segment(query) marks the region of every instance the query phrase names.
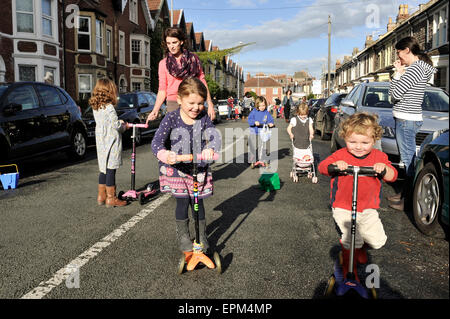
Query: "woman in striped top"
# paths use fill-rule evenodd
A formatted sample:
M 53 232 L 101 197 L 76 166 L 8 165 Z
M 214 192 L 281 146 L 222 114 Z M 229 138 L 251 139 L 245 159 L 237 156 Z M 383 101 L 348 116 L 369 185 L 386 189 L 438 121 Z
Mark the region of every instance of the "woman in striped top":
M 408 179 L 405 180 L 405 186 L 410 184 L 408 178 L 412 177 L 414 173 L 414 165 L 413 160 L 415 155 L 416 147 L 415 139 L 416 135 L 423 123 L 422 114 L 422 105 L 425 89 L 436 69 L 432 66 L 432 62 L 428 55 L 421 50 L 418 41 L 413 37 L 405 37 L 396 43 L 395 47 L 397 52 L 398 58 L 393 64 L 395 72 L 390 84 L 389 92 L 394 102 L 393 111 L 396 133 L 396 139 L 399 150 L 401 161 L 404 163 Z M 408 193 L 406 187 L 403 187 L 402 192 L 389 198 L 392 201 L 397 202 L 389 206 L 403 211 L 404 196 Z

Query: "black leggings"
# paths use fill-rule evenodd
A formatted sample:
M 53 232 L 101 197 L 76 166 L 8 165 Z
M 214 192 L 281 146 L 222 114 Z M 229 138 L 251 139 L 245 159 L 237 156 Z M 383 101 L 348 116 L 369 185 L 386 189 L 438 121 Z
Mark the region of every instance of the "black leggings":
M 179 220 L 184 220 L 188 219 L 189 216 L 188 211 L 190 205 L 194 206 L 194 200 L 189 198 L 178 198 L 176 199 L 177 203 L 176 208 L 175 214 L 176 212 L 176 219 Z M 205 212 L 204 208 L 203 201 L 202 199 L 198 199 L 198 203 L 199 207 L 198 212 L 199 220 L 204 220 L 205 218 Z
M 115 186 L 115 180 L 116 170 L 114 169 L 107 169 L 105 174 L 101 172 L 100 171 L 99 178 L 99 184 L 106 184 L 106 186 Z

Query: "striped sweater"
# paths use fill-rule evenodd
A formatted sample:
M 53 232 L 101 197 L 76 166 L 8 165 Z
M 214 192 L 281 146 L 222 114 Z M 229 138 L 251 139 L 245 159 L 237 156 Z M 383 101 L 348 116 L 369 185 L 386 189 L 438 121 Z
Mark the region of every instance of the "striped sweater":
M 421 60 L 418 60 L 410 65 L 403 75 L 395 74 L 390 83 L 389 93 L 394 102 L 393 115 L 395 118 L 414 121 L 422 121 L 422 105 L 425 89 L 432 76 L 437 71 L 434 67 Z

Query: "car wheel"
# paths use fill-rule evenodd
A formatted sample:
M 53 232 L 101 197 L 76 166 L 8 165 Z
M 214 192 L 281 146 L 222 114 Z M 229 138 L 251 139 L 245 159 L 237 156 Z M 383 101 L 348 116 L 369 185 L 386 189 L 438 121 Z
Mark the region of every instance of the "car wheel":
M 429 236 L 444 238 L 445 234 L 439 222 L 442 203 L 442 189 L 440 186 L 440 179 L 432 162 L 428 162 L 424 167 L 419 174 L 414 187 L 413 196 L 413 214 L 416 225 L 421 232 Z
M 321 140 L 326 140 L 328 138 L 328 134 L 325 131 L 325 130 L 327 126 L 326 123 L 327 125 L 327 121 L 324 117 L 324 121 L 323 119 L 320 131 L 320 135 L 319 135 Z
M 336 139 L 336 135 L 335 137 L 336 132 L 334 129 L 331 137 L 331 141 L 330 146 L 332 154 L 333 153 L 335 152 L 341 148 L 338 143 Z
M 79 160 L 84 158 L 86 154 L 87 147 L 86 136 L 79 130 L 75 130 L 71 138 L 71 143 L 70 148 L 69 155 L 72 159 Z

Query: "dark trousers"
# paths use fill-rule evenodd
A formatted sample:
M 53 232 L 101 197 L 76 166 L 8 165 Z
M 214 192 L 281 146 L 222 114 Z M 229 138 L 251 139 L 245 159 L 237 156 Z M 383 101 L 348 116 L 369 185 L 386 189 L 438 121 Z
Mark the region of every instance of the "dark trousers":
M 106 184 L 106 186 L 115 186 L 115 180 L 116 170 L 114 169 L 107 169 L 105 174 L 101 172 L 100 171 L 99 178 L 99 184 Z
M 194 203 L 194 199 L 188 198 L 177 198 L 176 201 L 177 201 L 175 215 L 176 213 L 176 219 L 179 220 L 184 220 L 188 219 L 189 216 L 188 211 L 190 204 L 193 208 Z M 205 211 L 203 203 L 203 199 L 198 199 L 198 203 L 199 207 L 198 212 L 199 220 L 205 220 Z

